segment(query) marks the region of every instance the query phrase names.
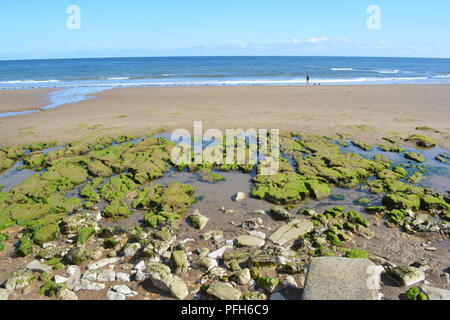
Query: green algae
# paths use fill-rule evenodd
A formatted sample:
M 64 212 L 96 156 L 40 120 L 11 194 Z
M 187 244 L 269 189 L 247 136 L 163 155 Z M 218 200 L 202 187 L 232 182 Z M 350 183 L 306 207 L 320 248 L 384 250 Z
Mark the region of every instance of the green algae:
M 78 245 L 82 245 L 86 243 L 90 238 L 94 236 L 96 232 L 94 228 L 92 227 L 87 227 L 80 230 L 79 231 L 77 237 L 77 243 Z
M 51 241 L 56 240 L 59 235 L 59 228 L 54 224 L 49 224 L 37 229 L 33 232 L 33 234 L 32 238 L 35 244 L 40 245 L 42 245 L 46 243 Z
M 436 142 L 431 138 L 423 135 L 417 134 L 415 134 L 404 140 L 407 142 L 414 143 L 416 146 L 424 148 L 432 148 L 436 146 Z
M 415 301 L 418 300 L 429 300 L 428 296 L 424 293 L 417 287 L 411 287 L 405 292 L 405 296 L 407 300 Z
M 288 172 L 286 173 L 280 173 L 273 175 L 258 175 L 253 178 L 254 185 L 252 192 L 252 197 L 259 199 L 263 199 L 275 204 L 288 204 L 297 203 L 305 199 L 311 194 L 306 184 L 306 180 L 301 176 L 295 173 Z
M 352 144 L 357 147 L 365 151 L 369 151 L 373 150 L 373 147 L 370 145 L 360 141 L 352 141 Z
M 130 209 L 127 203 L 120 199 L 115 199 L 110 202 L 104 209 L 102 215 L 107 218 L 125 218 L 134 213 L 130 210 Z
M 103 199 L 110 201 L 124 199 L 129 193 L 137 190 L 138 186 L 131 177 L 130 174 L 121 174 L 121 175 L 113 177 L 100 188 L 99 193 Z
M 409 160 L 412 160 L 416 162 L 421 163 L 425 162 L 426 160 L 424 156 L 416 153 L 405 153 L 405 158 Z
M 369 255 L 367 251 L 360 249 L 354 249 L 346 251 L 345 256 L 347 258 L 355 258 L 368 259 L 369 257 Z
M 385 152 L 400 153 L 405 152 L 405 149 L 402 147 L 400 145 L 391 143 L 392 144 L 383 144 L 378 146 L 381 151 Z

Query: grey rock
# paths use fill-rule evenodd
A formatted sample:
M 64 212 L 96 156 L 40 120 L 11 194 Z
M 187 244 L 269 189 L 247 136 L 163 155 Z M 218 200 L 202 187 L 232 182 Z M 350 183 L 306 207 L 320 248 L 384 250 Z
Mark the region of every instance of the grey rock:
M 141 249 L 141 244 L 137 242 L 135 243 L 129 243 L 125 244 L 125 245 L 122 251 L 123 251 L 123 255 L 126 257 L 131 257 L 135 256 L 137 252 Z
M 290 214 L 287 210 L 280 206 L 275 206 L 270 209 L 270 214 L 273 219 L 277 221 L 284 221 L 288 222 L 293 220 L 294 218 L 294 216 Z
M 280 292 L 276 292 L 272 294 L 271 293 L 270 300 L 277 301 L 287 300 Z
M 238 192 L 234 197 L 234 201 L 239 202 L 245 200 L 246 196 L 247 195 L 243 192 Z
M 182 250 L 176 250 L 172 252 L 171 257 L 171 263 L 173 267 L 174 271 L 174 273 L 182 273 L 187 272 L 189 267 L 189 263 L 186 255 L 184 251 Z
M 233 276 L 233 278 L 236 282 L 237 283 L 241 285 L 245 285 L 249 283 L 252 279 L 251 277 L 250 270 L 247 268 L 241 270 L 236 272 Z
M 133 292 L 130 288 L 124 285 L 116 285 L 111 289 L 118 293 L 120 293 L 127 296 L 127 295 L 131 295 Z
M 118 272 L 117 274 L 116 272 L 116 281 L 123 282 L 130 282 L 130 275 L 126 273 L 122 273 Z
M 217 260 L 208 256 L 209 257 L 199 257 L 194 260 L 193 260 L 191 265 L 194 269 L 198 269 L 204 272 L 208 272 L 209 271 L 213 268 L 218 266 Z
M 6 282 L 4 286 L 7 291 L 19 290 L 24 288 L 28 286 L 36 280 L 36 278 L 31 270 L 27 269 L 20 269 L 13 272 L 10 277 Z
M 306 276 L 306 281 L 302 298 L 305 300 L 379 300 L 380 276 L 382 268 L 373 264 L 370 260 L 364 259 L 352 259 L 336 257 L 320 257 L 312 259 L 309 270 Z
M 0 301 L 4 301 L 8 300 L 9 294 L 10 294 L 8 290 L 0 288 Z
M 254 236 L 248 235 L 242 235 L 244 236 L 239 236 L 236 240 L 237 245 L 241 247 L 255 247 L 260 248 L 265 245 L 265 241 L 262 239 Z
M 34 260 L 32 261 L 26 265 L 26 269 L 33 270 L 31 271 L 38 272 L 45 272 L 49 273 L 52 271 L 52 267 L 41 262 L 37 260 Z
M 395 267 L 386 271 L 386 275 L 393 280 L 400 286 L 411 286 L 421 281 L 425 280 L 425 273 L 418 268 L 414 267 Z
M 219 241 L 223 239 L 224 238 L 224 234 L 222 230 L 212 230 L 210 231 L 209 231 L 200 235 L 200 236 L 202 239 L 207 241 L 212 239 L 214 241 Z
M 450 300 L 450 291 L 448 290 L 433 287 L 427 286 L 421 286 L 420 288 L 427 296 L 429 300 L 446 300 L 444 301 Z
M 54 280 L 55 283 L 58 284 L 66 283 L 68 279 L 68 278 L 58 275 L 55 275 Z
M 64 289 L 59 290 L 57 294 L 57 298 L 60 300 L 62 300 L 73 301 L 78 300 L 78 296 L 72 291 L 66 288 L 62 288 Z
M 197 210 L 195 210 L 193 214 L 187 218 L 187 219 L 191 225 L 195 228 L 199 230 L 201 230 L 205 227 L 209 220 L 210 219 L 200 214 L 201 213 Z
M 176 298 L 182 300 L 186 298 L 189 294 L 189 292 L 186 283 L 180 278 L 172 274 L 169 267 L 160 263 L 148 263 L 145 268 L 143 272 L 147 275 L 147 279 L 151 281 L 154 286 L 164 291 L 169 292 Z
M 295 220 L 290 223 L 281 227 L 271 235 L 269 236 L 269 240 L 278 245 L 283 245 L 290 241 L 294 240 L 301 236 L 306 234 L 313 230 L 314 226 L 311 221 L 307 220 Z
M 108 259 L 103 259 L 101 260 L 88 265 L 87 268 L 89 270 L 94 270 L 102 268 L 108 265 L 117 263 L 120 259 L 118 258 L 106 258 Z
M 212 282 L 207 290 L 207 294 L 212 297 L 219 300 L 239 300 L 241 296 L 241 292 L 240 291 L 229 284 L 223 282 L 217 281 L 213 281 L 215 282 Z
M 108 300 L 121 301 L 126 300 L 126 296 L 123 294 L 109 290 L 106 294 L 106 298 L 107 296 Z

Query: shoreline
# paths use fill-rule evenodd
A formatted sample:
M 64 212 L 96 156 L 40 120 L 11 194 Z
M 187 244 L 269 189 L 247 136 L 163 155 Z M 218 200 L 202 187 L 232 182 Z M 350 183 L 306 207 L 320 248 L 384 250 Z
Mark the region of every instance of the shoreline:
M 90 99 L 57 107 L 46 111 L 0 119 L 0 145 L 25 144 L 57 140 L 60 144 L 91 135 L 127 133 L 142 136 L 156 130 L 168 132 L 178 128 L 192 129 L 193 121 L 203 121 L 205 130 L 209 128 L 256 128 L 291 130 L 333 136 L 337 133 L 344 133 L 368 143 L 382 143 L 382 138 L 390 136 L 403 136 L 417 132 L 416 127 L 428 127 L 424 134 L 435 138 L 442 147 L 449 149 L 450 115 L 450 85 L 349 85 L 345 86 L 246 86 L 194 87 L 148 87 L 116 88 L 89 95 Z M 52 90 L 35 90 L 0 91 L 0 98 L 8 96 L 9 100 L 2 99 L 0 111 L 7 110 L 13 112 L 24 111 L 23 105 L 24 101 L 34 102 L 37 107 L 45 107 L 45 98 Z

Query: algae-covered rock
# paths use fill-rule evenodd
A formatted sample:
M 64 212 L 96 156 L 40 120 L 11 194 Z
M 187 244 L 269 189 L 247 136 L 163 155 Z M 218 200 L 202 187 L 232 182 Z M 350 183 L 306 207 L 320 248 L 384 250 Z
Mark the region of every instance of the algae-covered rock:
M 156 287 L 164 291 L 171 293 L 171 295 L 178 299 L 182 300 L 186 298 L 189 294 L 189 292 L 186 283 L 180 278 L 170 273 L 170 268 L 160 263 L 148 263 L 145 268 L 144 271 L 147 277 L 152 283 Z
M 235 300 L 239 300 L 241 297 L 241 292 L 230 284 L 218 281 L 213 281 L 209 286 L 206 292 L 209 296 L 218 300 L 226 300 L 230 301 Z
M 425 162 L 425 157 L 422 155 L 415 153 L 405 153 L 405 158 L 417 162 L 421 163 Z
M 88 164 L 88 170 L 91 175 L 95 177 L 110 177 L 113 173 L 112 169 L 107 166 L 100 161 L 96 160 Z
M 33 232 L 33 242 L 39 245 L 43 245 L 43 244 L 51 241 L 56 240 L 59 234 L 59 230 L 58 226 L 54 224 L 50 224 L 38 229 Z
M 188 222 L 195 228 L 199 230 L 201 230 L 205 227 L 209 220 L 209 218 L 202 216 L 198 210 L 196 210 L 192 215 L 187 218 Z
M 410 209 L 415 211 L 419 210 L 421 201 L 419 196 L 414 194 L 404 194 L 401 193 L 397 194 L 388 194 L 383 198 L 382 203 L 385 206 L 390 210 L 397 209 Z
M 252 192 L 252 197 L 259 199 L 263 199 L 272 203 L 279 204 L 286 204 L 297 203 L 307 198 L 310 193 L 305 183 L 305 179 L 296 173 L 288 172 L 286 173 L 280 173 L 273 175 L 258 175 L 253 178 L 254 186 Z
M 4 286 L 6 290 L 11 291 L 23 289 L 33 283 L 36 279 L 36 278 L 31 270 L 27 269 L 20 269 L 13 272 L 6 282 Z
M 374 148 L 372 146 L 363 142 L 359 141 L 352 141 L 352 144 L 357 147 L 365 151 L 370 151 Z
M 407 180 L 409 183 L 416 184 L 421 181 L 424 177 L 424 175 L 423 174 L 419 172 L 415 172 L 415 173 L 411 175 L 411 176 L 407 178 Z
M 283 221 L 288 222 L 293 220 L 294 218 L 295 217 L 291 214 L 284 208 L 280 206 L 275 206 L 270 209 L 270 214 L 273 219 L 277 221 Z
M 33 253 L 33 243 L 29 234 L 26 234 L 19 239 L 19 246 L 17 250 L 17 254 L 23 257 L 25 257 Z
M 306 186 L 309 190 L 312 198 L 316 200 L 320 200 L 325 198 L 329 196 L 331 192 L 331 189 L 329 185 L 325 183 L 317 181 L 309 180 L 308 179 L 305 183 Z
M 421 270 L 417 268 L 413 267 L 397 267 L 386 270 L 386 275 L 393 280 L 400 286 L 411 286 L 421 281 L 425 280 L 425 273 Z
M 369 257 L 369 255 L 367 251 L 359 249 L 354 249 L 346 251 L 345 256 L 347 258 L 357 258 L 368 259 Z
M 71 249 L 70 249 L 68 253 L 64 256 L 64 262 L 69 265 L 79 265 L 86 261 L 86 260 L 90 259 L 91 253 L 87 250 L 81 247 L 76 247 Z
M 269 293 L 273 293 L 279 284 L 280 283 L 279 279 L 272 278 L 268 277 L 259 277 L 257 281 L 257 285 Z
M 437 197 L 429 195 L 423 195 L 421 199 L 421 208 L 425 210 L 434 210 L 432 209 L 441 210 L 443 209 L 450 210 L 450 204 L 446 203 L 444 199 Z
M 416 300 L 428 300 L 428 298 L 426 294 L 419 289 L 421 288 L 416 287 L 412 287 L 405 292 L 405 296 L 407 300 L 415 301 Z
M 123 175 L 116 176 L 112 178 L 100 188 L 100 194 L 105 200 L 112 201 L 118 199 L 125 199 L 126 195 L 133 191 L 137 190 L 138 186 L 130 177 L 128 174 L 121 174 Z
M 405 152 L 405 149 L 399 145 L 397 144 L 384 144 L 378 146 L 381 151 L 388 152 L 398 153 Z
M 112 201 L 111 202 L 111 203 L 105 207 L 104 211 L 103 211 L 102 215 L 107 218 L 122 218 L 127 217 L 133 213 L 130 209 L 127 203 L 126 203 L 122 200 L 117 199 Z
M 405 139 L 406 142 L 410 142 L 415 144 L 419 147 L 426 148 L 432 148 L 436 146 L 436 142 L 431 138 L 423 135 L 417 134 L 415 134 Z
M 91 227 L 86 227 L 80 230 L 79 230 L 77 238 L 77 244 L 81 245 L 86 243 L 91 237 L 95 235 L 96 231 L 95 228 Z
M 173 267 L 174 273 L 183 273 L 188 271 L 189 265 L 186 254 L 183 250 L 175 250 L 172 252 L 171 259 L 171 263 Z

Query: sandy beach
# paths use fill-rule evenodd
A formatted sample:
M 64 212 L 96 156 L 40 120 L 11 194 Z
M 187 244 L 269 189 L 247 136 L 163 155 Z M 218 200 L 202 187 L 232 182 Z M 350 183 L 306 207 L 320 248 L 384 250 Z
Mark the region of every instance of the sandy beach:
M 102 133 L 128 133 L 142 136 L 157 128 L 169 132 L 177 127 L 192 130 L 193 121 L 202 120 L 204 128 L 260 128 L 290 130 L 333 136 L 337 133 L 345 133 L 369 143 L 379 143 L 384 136 L 403 136 L 416 132 L 417 127 L 429 127 L 426 133 L 437 140 L 442 147 L 450 148 L 450 85 L 369 85 L 364 86 L 260 86 L 221 87 L 119 88 L 102 92 L 85 101 L 67 105 L 48 111 L 0 119 L 0 145 L 26 144 L 52 140 L 63 143 L 87 136 Z M 0 91 L 0 112 L 21 111 L 43 107 L 49 90 L 16 90 L 12 91 Z

